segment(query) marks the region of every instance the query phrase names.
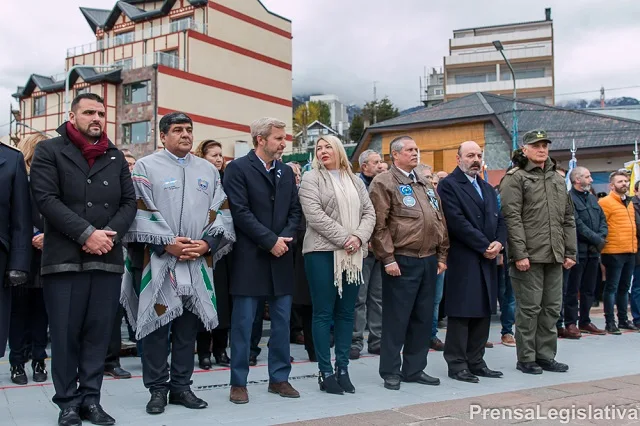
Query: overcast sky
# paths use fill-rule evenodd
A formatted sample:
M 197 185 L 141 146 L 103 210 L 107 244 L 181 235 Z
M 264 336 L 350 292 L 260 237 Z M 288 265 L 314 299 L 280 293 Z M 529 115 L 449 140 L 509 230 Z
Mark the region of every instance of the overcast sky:
M 640 26 L 637 22 L 640 11 L 640 0 L 550 0 L 546 1 L 476 0 L 435 1 L 425 0 L 262 0 L 267 8 L 293 21 L 293 58 L 294 94 L 315 93 L 335 93 L 345 103 L 362 104 L 373 97 L 373 81 L 378 81 L 378 97 L 387 96 L 402 109 L 419 105 L 419 79 L 425 67 L 441 67 L 453 29 L 544 19 L 544 7 L 551 7 L 554 24 L 556 93 L 561 94 L 589 91 L 593 93 L 557 97 L 556 101 L 574 98 L 597 98 L 602 84 L 607 90 L 607 98 L 625 95 L 640 98 L 640 55 L 636 44 L 640 38 Z M 12 0 L 3 2 L 3 12 L 0 16 L 0 128 L 0 135 L 8 131 L 10 94 L 15 92 L 17 85 L 24 85 L 32 72 L 47 75 L 63 73 L 66 48 L 95 41 L 95 37 L 78 8 L 82 6 L 111 9 L 115 0 Z M 630 86 L 639 86 L 623 90 L 608 90 Z

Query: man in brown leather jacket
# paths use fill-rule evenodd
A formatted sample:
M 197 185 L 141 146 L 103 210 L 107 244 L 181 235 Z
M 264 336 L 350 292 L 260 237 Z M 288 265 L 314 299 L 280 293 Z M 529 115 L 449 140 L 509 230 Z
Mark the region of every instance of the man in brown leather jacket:
M 376 256 L 384 267 L 382 300 L 383 310 L 381 352 L 379 372 L 387 389 L 399 390 L 401 380 L 437 386 L 440 380 L 429 376 L 423 371 L 426 366 L 433 313 L 436 276 L 446 269 L 446 258 L 449 245 L 446 226 L 439 198 L 432 185 L 422 176 L 413 172 L 418 162 L 418 149 L 415 141 L 408 136 L 401 136 L 391 141 L 390 148 L 393 164 L 390 170 L 375 177 L 370 186 L 370 197 L 376 211 L 376 224 L 371 242 Z M 402 349 L 404 354 L 401 360 L 400 353 Z

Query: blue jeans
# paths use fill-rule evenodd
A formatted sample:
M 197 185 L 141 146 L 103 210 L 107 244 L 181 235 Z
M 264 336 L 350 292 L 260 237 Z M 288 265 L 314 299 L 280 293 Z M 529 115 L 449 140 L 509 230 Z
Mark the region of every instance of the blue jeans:
M 443 272 L 437 276 L 436 281 L 434 303 L 434 308 L 432 328 L 431 339 L 437 338 L 437 326 L 439 314 L 439 306 L 441 302 L 443 296 L 444 280 L 446 272 Z
M 614 323 L 614 304 L 617 306 L 619 323 L 626 323 L 628 320 L 627 312 L 628 298 L 628 294 L 635 265 L 635 254 L 630 253 L 626 254 L 602 254 L 602 264 L 605 266 L 606 276 L 603 299 L 604 303 L 605 320 L 607 324 Z
M 630 301 L 632 315 L 634 324 L 636 325 L 640 324 L 640 265 L 636 265 L 634 271 L 633 278 L 633 282 L 631 290 L 631 303 Z
M 498 266 L 498 297 L 500 305 L 500 309 L 501 313 L 500 318 L 502 327 L 501 334 L 513 334 L 513 327 L 515 320 L 515 298 L 509 273 L 509 267 L 507 263 Z

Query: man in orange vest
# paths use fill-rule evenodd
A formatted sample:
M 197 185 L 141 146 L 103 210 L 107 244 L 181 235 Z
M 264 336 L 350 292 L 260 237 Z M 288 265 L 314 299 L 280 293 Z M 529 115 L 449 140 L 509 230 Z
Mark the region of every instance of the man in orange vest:
M 606 275 L 603 299 L 607 333 L 617 335 L 621 334 L 620 329 L 639 331 L 632 322 L 628 320 L 627 312 L 628 296 L 631 280 L 635 265 L 635 254 L 637 250 L 636 228 L 634 207 L 627 193 L 629 189 L 629 177 L 625 170 L 611 173 L 609 181 L 610 194 L 600 199 L 599 203 L 605 214 L 609 231 L 606 243 L 602 252 L 602 263 L 605 267 Z M 614 315 L 614 304 L 617 305 L 618 319 L 618 326 L 616 326 Z

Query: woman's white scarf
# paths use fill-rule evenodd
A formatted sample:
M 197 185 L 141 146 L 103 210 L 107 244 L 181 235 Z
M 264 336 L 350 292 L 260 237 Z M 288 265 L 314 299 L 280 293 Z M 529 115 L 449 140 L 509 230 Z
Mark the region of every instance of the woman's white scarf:
M 359 194 L 351 177 L 346 171 L 340 171 L 339 178 L 329 171 L 333 185 L 339 213 L 339 222 L 351 236 L 360 226 L 361 218 L 361 206 Z M 362 248 L 350 255 L 342 248 L 334 251 L 334 285 L 338 288 L 338 292 L 341 298 L 342 294 L 343 273 L 346 273 L 346 279 L 348 284 L 353 284 L 357 285 L 363 283 L 362 270 L 363 260 L 364 260 Z

